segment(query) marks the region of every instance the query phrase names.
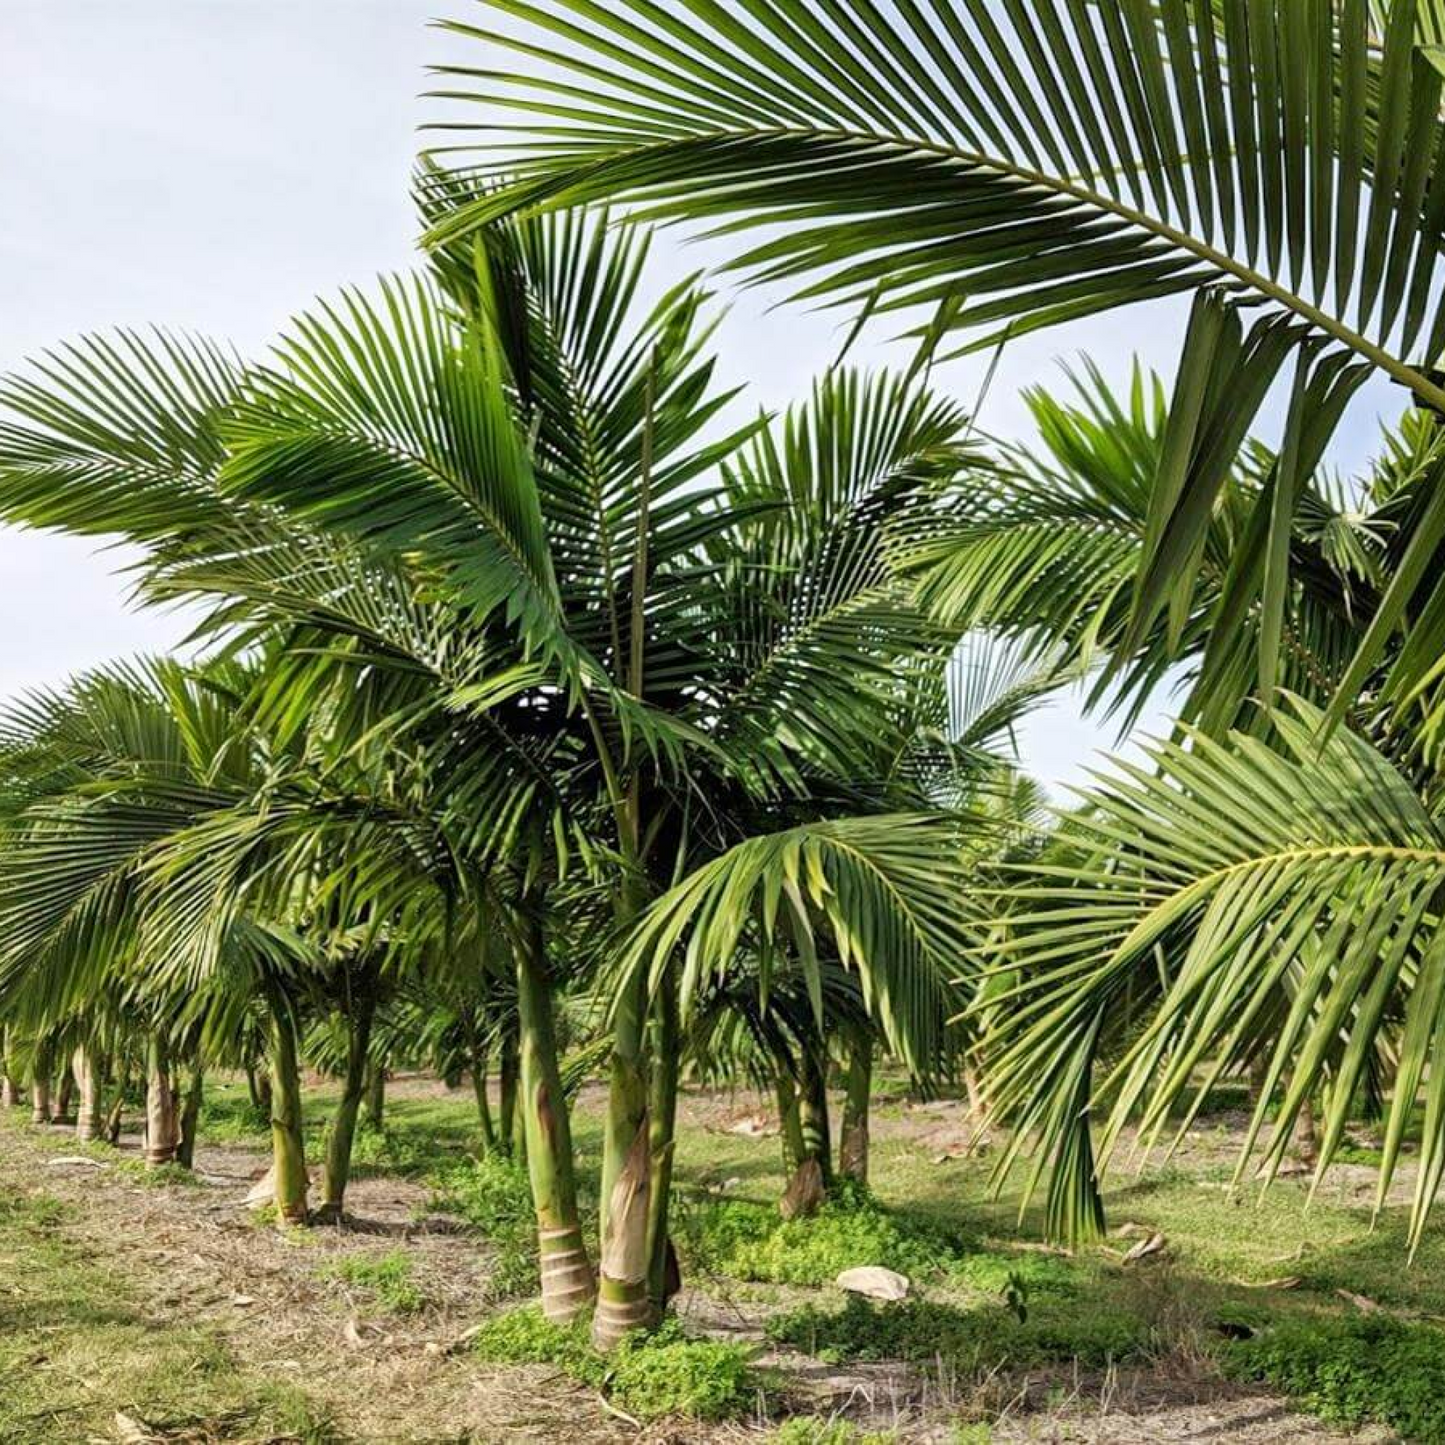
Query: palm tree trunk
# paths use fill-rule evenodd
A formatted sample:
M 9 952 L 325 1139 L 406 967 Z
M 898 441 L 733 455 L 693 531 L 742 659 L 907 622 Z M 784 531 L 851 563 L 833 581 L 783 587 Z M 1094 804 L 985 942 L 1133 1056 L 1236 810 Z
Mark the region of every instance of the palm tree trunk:
M 479 1128 L 482 1139 L 484 1153 L 489 1155 L 497 1152 L 498 1138 L 489 1100 L 487 1058 L 485 1051 L 474 1045 L 472 1049 L 470 1072 L 477 1107 Z
M 93 1048 L 77 1047 L 73 1059 L 73 1069 L 79 1084 L 79 1104 L 76 1121 L 77 1139 L 81 1142 L 91 1142 L 101 1138 L 103 1129 L 103 1095 L 105 1068 L 102 1056 Z
M 779 1130 L 785 1177 L 791 1178 L 803 1160 L 804 1148 L 798 1100 L 798 1090 L 790 1065 L 783 1059 L 775 1063 L 774 1084 L 779 1120 Z
M 52 1116 L 51 1085 L 51 1049 L 47 1043 L 39 1042 L 36 1047 L 32 1063 L 31 1084 L 31 1120 L 33 1124 L 48 1124 Z
M 252 1109 L 258 1121 L 269 1122 L 271 1113 L 271 1086 L 269 1073 L 263 1070 L 258 1071 L 254 1063 L 248 1062 L 245 1069 L 248 1087 L 248 1093 Z
M 34 1125 L 49 1124 L 51 1116 L 50 1081 L 43 1070 L 38 1070 L 32 1075 L 31 1094 L 32 1105 L 31 1120 Z
M 104 1129 L 104 1137 L 112 1146 L 118 1143 L 122 1126 L 127 1092 L 130 1081 L 130 1068 L 129 1061 L 123 1054 L 120 1069 L 115 1081 L 115 1091 L 111 1106 L 107 1114 Z
M 369 1067 L 366 1075 L 365 1094 L 366 1122 L 369 1129 L 379 1132 L 384 1128 L 386 1071 L 382 1064 L 376 1063 Z
M 866 1185 L 868 1175 L 869 1133 L 869 1109 L 872 1077 L 873 1047 L 872 1036 L 866 1028 L 859 1028 L 850 1041 L 847 1069 L 845 1099 L 839 1142 L 839 1174 Z
M 680 1069 L 680 1026 L 674 966 L 670 966 L 663 980 L 656 1000 L 651 1087 L 649 1106 L 650 1128 L 649 1148 L 651 1173 L 647 1216 L 649 1269 L 649 1293 L 654 1312 L 659 1315 L 666 1307 L 671 1284 L 675 1291 L 675 1255 L 671 1249 L 669 1234 L 669 1209 L 675 1150 L 675 1131 Z
M 517 1128 L 517 1096 L 520 1067 L 516 1031 L 510 1026 L 503 1036 L 500 1061 L 499 1093 L 499 1131 L 502 1147 L 509 1152 L 516 1153 L 515 1144 Z
M 540 925 L 534 918 L 526 924 L 525 947 L 518 949 L 517 966 L 523 1121 L 527 1132 L 526 1158 L 538 1228 L 542 1302 L 545 1317 L 559 1323 L 571 1322 L 592 1303 L 595 1292 L 592 1270 L 583 1239 L 577 1205 L 570 1122 L 558 1064 L 552 1005 Z
M 598 1350 L 610 1350 L 632 1330 L 646 1327 L 653 1318 L 648 1286 L 650 1263 L 648 1245 L 651 1181 L 648 1091 L 643 1065 L 643 1052 L 647 981 L 644 974 L 626 984 L 615 1015 L 608 1110 L 604 1128 L 601 1240 L 597 1309 L 593 1319 L 592 1340 Z
M 1302 1165 L 1310 1169 L 1315 1168 L 1319 1161 L 1320 1139 L 1313 1098 L 1306 1096 L 1296 1117 L 1292 1145 Z
M 192 1168 L 200 1113 L 203 1101 L 204 1083 L 204 1073 L 200 1063 L 194 1063 L 192 1067 L 180 1110 L 179 1125 L 179 1138 L 176 1153 L 176 1162 L 186 1168 Z
M 819 1040 L 815 1047 L 805 1047 L 801 1061 L 801 1085 L 799 1099 L 799 1110 L 804 1160 L 813 1159 L 817 1161 L 825 1186 L 832 1181 L 832 1146 L 826 1087 L 826 1055 L 821 1054 L 823 1044 Z
M 272 1097 L 271 1128 L 273 1153 L 274 1198 L 281 1225 L 303 1225 L 309 1218 L 307 1199 L 309 1183 L 304 1152 L 300 1082 L 295 1024 L 289 1006 L 283 998 L 275 997 L 271 1007 L 270 1034 Z
M 21 1102 L 21 1093 L 19 1085 L 11 1071 L 11 1034 L 8 1025 L 0 1035 L 0 1108 L 16 1108 Z
M 375 1007 L 374 979 L 369 977 L 354 997 L 348 1027 L 348 1053 L 342 1093 L 327 1139 L 320 1217 L 325 1222 L 339 1222 L 343 1216 L 344 1197 L 349 1175 L 355 1128 L 367 1080 L 368 1054 Z
M 75 1117 L 72 1111 L 75 1103 L 75 1084 L 73 1075 L 68 1061 L 62 1061 L 52 1122 L 59 1124 L 74 1124 Z
M 151 1167 L 160 1167 L 174 1161 L 178 1139 L 176 1105 L 168 1052 L 164 1039 L 158 1034 L 152 1034 L 147 1046 L 145 1163 Z

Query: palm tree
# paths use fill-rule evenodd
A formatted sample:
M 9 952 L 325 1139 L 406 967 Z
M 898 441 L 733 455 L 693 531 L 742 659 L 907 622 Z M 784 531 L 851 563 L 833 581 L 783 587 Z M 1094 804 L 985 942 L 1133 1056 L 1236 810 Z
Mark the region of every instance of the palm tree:
M 1160 619 L 1179 632 L 1217 502 L 1268 387 L 1294 361 L 1288 420 L 1276 464 L 1248 517 L 1249 539 L 1217 608 L 1227 618 L 1260 606 L 1260 673 L 1269 685 L 1278 653 L 1291 517 L 1352 392 L 1371 374 L 1400 383 L 1421 407 L 1445 408 L 1437 361 L 1445 345 L 1445 311 L 1437 297 L 1445 213 L 1438 8 L 1415 0 L 1333 0 L 1315 5 L 1167 0 L 1099 6 L 1056 0 L 1026 6 L 983 0 L 849 7 L 688 0 L 679 12 L 638 0 L 600 8 L 584 0 L 486 0 L 503 24 L 448 27 L 525 63 L 511 74 L 446 64 L 438 96 L 470 110 L 447 113 L 445 158 L 466 157 L 471 132 L 506 126 L 501 159 L 457 170 L 495 182 L 476 196 L 444 207 L 429 239 L 448 245 L 501 215 L 624 197 L 642 217 L 691 220 L 737 239 L 762 230 L 729 264 L 753 279 L 792 283 L 800 296 L 868 315 L 910 312 L 926 356 L 990 347 L 1029 331 L 1176 293 L 1194 297 L 1167 428 L 1154 469 L 1122 652 L 1128 657 Z M 1407 612 L 1424 628 L 1420 648 L 1398 654 L 1383 692 L 1398 707 L 1438 680 L 1432 663 L 1445 639 L 1445 594 L 1430 563 L 1445 523 L 1445 488 L 1432 476 L 1420 540 L 1379 602 L 1336 696 L 1341 715 Z

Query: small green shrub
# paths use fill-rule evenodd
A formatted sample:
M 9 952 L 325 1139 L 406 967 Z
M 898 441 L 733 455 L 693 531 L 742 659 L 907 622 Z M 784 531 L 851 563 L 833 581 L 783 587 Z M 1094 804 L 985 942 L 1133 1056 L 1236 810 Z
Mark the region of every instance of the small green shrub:
M 430 1208 L 462 1218 L 486 1238 L 496 1252 L 489 1279 L 489 1295 L 495 1299 L 509 1299 L 537 1291 L 539 1283 L 536 1243 L 536 1221 L 527 1173 L 521 1165 L 497 1155 L 452 1162 L 432 1171 L 429 1176 L 434 1191 Z
M 771 1339 L 831 1362 L 899 1360 L 922 1365 L 942 1358 L 964 1373 L 996 1368 L 1073 1361 L 1092 1368 L 1145 1353 L 1150 1343 L 1147 1328 L 1137 1319 L 1098 1300 L 1080 1311 L 1031 1310 L 1024 1321 L 1000 1304 L 970 1309 L 916 1298 L 878 1307 L 861 1296 L 850 1296 L 840 1309 L 822 1309 L 811 1305 L 774 1317 L 766 1328 Z
M 397 1250 L 381 1256 L 364 1256 L 350 1257 L 329 1263 L 322 1268 L 322 1275 L 368 1291 L 376 1303 L 391 1312 L 399 1314 L 417 1313 L 427 1301 L 413 1279 L 413 1260 L 403 1251 Z
M 950 1445 L 991 1445 L 993 1438 L 992 1428 L 987 1422 L 959 1422 L 954 1425 Z
M 1077 1261 L 1064 1256 L 1038 1252 L 1009 1253 L 996 1251 L 980 1250 L 966 1253 L 949 1264 L 947 1274 L 949 1281 L 989 1295 L 1001 1296 L 1012 1289 L 1029 1298 L 1046 1295 L 1065 1296 L 1075 1294 L 1080 1287 L 1081 1267 Z
M 1289 1321 L 1250 1339 L 1233 1343 L 1227 1351 L 1227 1367 L 1239 1377 L 1266 1381 L 1328 1421 L 1354 1427 L 1373 1421 L 1387 1425 L 1408 1440 L 1437 1445 L 1445 1440 L 1445 1331 L 1428 1325 L 1403 1323 L 1383 1315 Z
M 840 1184 L 812 1217 L 785 1221 L 773 1206 L 744 1201 L 710 1201 L 687 1211 L 679 1223 L 679 1246 L 685 1266 L 701 1272 L 749 1281 L 810 1285 L 829 1283 L 842 1271 L 860 1265 L 881 1265 L 920 1279 L 938 1275 L 956 1264 L 964 1249 L 959 1239 L 888 1210 L 861 1186 Z
M 546 1363 L 591 1387 L 603 1391 L 623 1409 L 645 1420 L 675 1415 L 712 1421 L 738 1415 L 748 1408 L 757 1385 L 747 1349 L 731 1343 L 688 1338 L 674 1318 L 650 1335 L 627 1340 L 607 1357 L 591 1349 L 585 1320 L 563 1328 L 546 1320 L 537 1306 L 527 1306 L 496 1317 L 478 1334 L 474 1348 L 481 1359 L 498 1363 Z

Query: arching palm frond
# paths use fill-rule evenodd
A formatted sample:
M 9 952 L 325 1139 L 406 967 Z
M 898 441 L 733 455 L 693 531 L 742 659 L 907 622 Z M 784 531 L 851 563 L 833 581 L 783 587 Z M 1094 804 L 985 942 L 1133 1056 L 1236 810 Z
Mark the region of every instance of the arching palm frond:
M 509 126 L 505 181 L 436 223 L 430 239 L 443 245 L 501 214 L 626 197 L 644 217 L 688 219 L 741 239 L 734 267 L 865 315 L 929 308 L 919 332 L 932 350 L 950 335 L 965 349 L 1168 294 L 1195 297 L 1130 602 L 1129 653 L 1163 616 L 1180 629 L 1215 501 L 1270 386 L 1293 366 L 1293 392 L 1276 481 L 1258 500 L 1249 545 L 1229 579 L 1236 609 L 1260 601 L 1260 669 L 1272 683 L 1288 557 L 1288 521 L 1348 398 L 1370 373 L 1400 382 L 1423 406 L 1445 407 L 1445 392 L 1432 368 L 1445 346 L 1445 308 L 1438 303 L 1445 207 L 1442 77 L 1418 0 L 1335 0 L 1321 5 L 1051 0 L 1029 6 L 970 0 L 851 7 L 688 0 L 680 11 L 637 0 L 603 9 L 585 0 L 487 0 L 494 24 L 450 23 L 453 31 L 520 57 L 514 73 L 447 64 L 441 97 L 462 107 L 485 103 L 483 124 Z M 1418 552 L 1399 571 L 1338 693 L 1341 714 L 1420 588 L 1445 526 L 1445 487 L 1436 478 Z M 1395 660 L 1387 696 L 1407 701 L 1445 642 L 1445 600 L 1423 618 L 1430 645 Z M 474 119 L 449 113 L 450 153 L 466 150 Z
M 938 1053 L 960 950 L 959 901 L 968 873 L 958 857 L 956 823 L 940 817 L 896 815 L 835 819 L 745 840 L 692 873 L 650 905 L 628 945 L 623 967 L 651 969 L 655 979 L 681 948 L 680 995 L 684 1010 L 731 961 L 745 930 L 758 926 L 763 951 L 786 942 L 812 981 L 816 1003 L 818 980 L 814 927 L 826 926 L 843 967 L 857 972 L 866 1006 L 891 1046 L 912 1069 L 925 1072 Z
M 1417 1243 L 1445 1167 L 1445 937 L 1438 912 L 1445 834 L 1410 782 L 1366 742 L 1344 731 L 1318 747 L 1319 710 L 1297 700 L 1275 723 L 1282 753 L 1242 734 L 1153 747 L 1144 766 L 1120 764 L 1057 834 L 1064 857 L 1023 869 L 996 957 L 1020 974 L 988 1037 L 996 1105 L 1023 1127 L 1040 1129 L 1044 1151 L 1056 1157 L 1056 1195 L 1077 1207 L 1055 1221 L 1066 1234 L 1086 1229 L 1096 1205 L 1088 1116 L 1093 1100 L 1105 1097 L 1104 1157 L 1137 1112 L 1146 1143 L 1159 1135 L 1181 1096 L 1200 1098 L 1219 1074 L 1257 1056 L 1268 1069 L 1239 1168 L 1253 1154 L 1276 1085 L 1282 1100 L 1265 1162 L 1272 1171 L 1289 1143 L 1289 1125 L 1307 1098 L 1325 1090 L 1321 1173 L 1337 1152 L 1354 1097 L 1387 1039 L 1395 1059 L 1379 1197 L 1383 1201 L 1420 1088 L 1425 1090 L 1425 1121 L 1410 1238 Z

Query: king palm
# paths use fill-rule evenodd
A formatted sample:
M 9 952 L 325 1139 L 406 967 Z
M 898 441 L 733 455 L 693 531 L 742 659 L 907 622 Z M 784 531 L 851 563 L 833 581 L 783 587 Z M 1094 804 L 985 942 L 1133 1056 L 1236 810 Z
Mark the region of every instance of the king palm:
M 496 188 L 445 209 L 430 238 L 442 245 L 501 214 L 625 197 L 642 216 L 695 221 L 737 241 L 732 267 L 860 315 L 928 310 L 917 331 L 931 353 L 985 347 L 1025 332 L 1174 293 L 1194 296 L 1167 435 L 1151 486 L 1143 562 L 1131 595 L 1130 650 L 1166 611 L 1177 628 L 1216 501 L 1267 389 L 1293 358 L 1293 397 L 1275 479 L 1260 495 L 1253 526 L 1266 540 L 1230 583 L 1235 611 L 1265 598 L 1261 662 L 1277 644 L 1288 521 L 1350 394 L 1371 373 L 1399 382 L 1425 407 L 1445 404 L 1435 367 L 1445 341 L 1438 287 L 1445 212 L 1439 6 L 1419 0 L 1325 0 L 1313 5 L 1190 0 L 1091 5 L 1081 0 L 953 0 L 861 6 L 688 1 L 676 9 L 634 0 L 604 8 L 579 0 L 484 0 L 498 23 L 450 27 L 522 59 L 515 73 L 444 65 L 442 99 L 485 109 L 447 113 L 442 157 L 466 156 L 468 130 L 501 122 L 511 129 Z M 1400 569 L 1338 692 L 1342 710 L 1417 593 L 1435 587 L 1426 567 L 1445 526 L 1445 488 L 1434 486 L 1418 549 Z M 1390 675 L 1387 695 L 1400 702 L 1433 673 L 1424 656 L 1404 653 Z M 1428 614 L 1430 657 L 1441 645 L 1440 606 Z

